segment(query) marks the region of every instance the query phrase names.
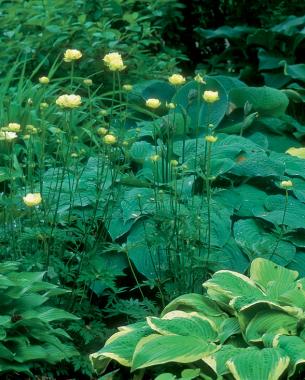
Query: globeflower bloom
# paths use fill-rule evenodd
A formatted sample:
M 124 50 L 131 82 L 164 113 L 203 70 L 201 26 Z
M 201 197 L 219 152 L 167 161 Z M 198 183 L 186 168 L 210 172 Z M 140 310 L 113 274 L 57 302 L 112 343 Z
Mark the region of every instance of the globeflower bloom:
M 32 207 L 36 206 L 40 204 L 42 200 L 41 194 L 39 193 L 28 193 L 24 198 L 23 196 L 23 201 L 27 207 Z
M 114 52 L 112 53 L 106 54 L 103 59 L 104 62 L 111 72 L 112 71 L 121 71 L 125 69 L 126 67 L 123 62 L 122 58 L 120 54 L 116 52 Z
M 104 143 L 108 145 L 112 145 L 116 143 L 117 141 L 117 137 L 111 134 L 108 134 L 104 136 L 103 139 Z
M 19 132 L 21 128 L 21 125 L 17 123 L 9 123 L 7 127 L 6 128 L 7 131 L 12 132 Z
M 168 81 L 173 85 L 181 85 L 185 83 L 186 79 L 180 74 L 174 74 L 168 78 Z
M 127 84 L 123 85 L 123 90 L 127 91 L 128 92 L 132 91 L 133 87 L 131 84 Z
M 82 57 L 82 53 L 79 50 L 75 49 L 67 49 L 64 54 L 64 61 L 67 62 L 72 62 L 72 61 L 80 59 Z
M 146 100 L 146 106 L 153 109 L 156 109 L 160 107 L 161 103 L 159 99 L 151 98 Z
M 78 95 L 73 94 L 69 95 L 65 94 L 66 95 L 59 96 L 56 100 L 56 104 L 61 107 L 64 108 L 75 108 L 80 106 L 82 102 L 81 101 L 81 97 Z
M 207 135 L 206 137 L 205 135 L 205 139 L 207 142 L 214 143 L 216 142 L 218 138 L 215 136 L 211 135 Z
M 101 127 L 97 129 L 97 133 L 101 136 L 103 136 L 107 135 L 108 131 L 106 128 L 102 127 Z
M 11 141 L 15 139 L 16 137 L 17 139 L 17 134 L 14 132 L 4 131 L 0 131 L 0 141 Z
M 84 85 L 88 86 L 92 86 L 93 82 L 91 79 L 84 79 L 83 82 Z
M 286 189 L 293 187 L 293 184 L 291 180 L 286 180 L 288 181 L 283 180 L 285 181 L 281 181 L 280 185 L 282 185 L 280 186 Z
M 43 76 L 39 78 L 39 83 L 42 84 L 47 84 L 51 81 L 50 80 L 47 76 Z
M 219 96 L 218 91 L 212 91 L 206 90 L 205 92 L 204 90 L 203 97 L 202 95 L 204 101 L 206 101 L 208 103 L 213 103 L 219 100 Z

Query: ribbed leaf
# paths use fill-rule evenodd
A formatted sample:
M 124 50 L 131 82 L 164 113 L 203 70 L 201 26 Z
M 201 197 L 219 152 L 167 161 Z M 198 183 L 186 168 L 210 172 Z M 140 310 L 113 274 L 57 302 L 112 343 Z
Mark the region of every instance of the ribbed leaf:
M 133 370 L 170 362 L 186 363 L 190 363 L 200 359 L 205 355 L 214 352 L 219 348 L 215 345 L 207 342 L 199 338 L 191 336 L 182 336 L 176 335 L 166 336 L 153 334 L 145 338 L 141 339 L 136 348 L 134 353 L 132 365 Z

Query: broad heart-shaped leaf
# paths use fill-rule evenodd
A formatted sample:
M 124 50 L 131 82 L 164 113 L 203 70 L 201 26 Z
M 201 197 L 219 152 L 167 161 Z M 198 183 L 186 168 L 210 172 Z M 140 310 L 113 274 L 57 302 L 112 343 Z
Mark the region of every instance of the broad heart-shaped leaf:
M 174 87 L 167 82 L 159 80 L 148 80 L 150 81 L 145 81 L 137 84 L 133 86 L 133 90 L 129 97 L 132 102 L 137 102 L 142 104 L 141 99 L 157 98 L 161 100 L 165 102 L 165 101 L 170 102 L 173 95 L 174 95 L 175 91 Z
M 134 370 L 160 364 L 171 362 L 186 363 L 190 363 L 200 359 L 205 355 L 207 355 L 217 351 L 218 347 L 214 344 L 197 337 L 191 336 L 168 335 L 168 336 L 154 334 L 141 339 L 137 345 L 134 354 L 132 362 L 132 369 Z
M 273 310 L 264 310 L 257 313 L 248 325 L 246 329 L 245 334 L 246 339 L 250 342 L 262 342 L 262 336 L 266 333 L 268 333 L 294 335 L 297 333 L 298 318 L 295 317 L 284 312 Z
M 304 179 L 305 179 L 305 160 L 298 157 L 292 156 L 288 154 L 277 153 L 272 151 L 269 157 L 273 160 L 279 161 L 283 163 L 285 167 L 285 174 L 292 176 L 300 177 Z
M 284 354 L 282 350 L 273 348 L 265 348 L 261 350 L 246 350 L 230 359 L 226 363 L 235 380 L 278 380 L 289 365 L 289 357 Z
M 122 365 L 125 366 L 131 367 L 132 363 L 132 359 L 136 346 L 141 339 L 151 334 L 152 332 L 151 328 L 145 323 L 142 323 L 137 326 L 137 329 L 128 329 L 126 328 L 112 335 L 106 342 L 102 349 L 90 355 L 90 358 L 93 363 L 105 362 L 106 366 L 108 363 L 108 361 L 104 361 L 104 358 L 110 358 L 115 360 Z
M 171 311 L 180 310 L 187 312 L 197 312 L 205 316 L 210 317 L 220 317 L 224 318 L 226 314 L 220 309 L 216 302 L 212 300 L 208 297 L 198 294 L 194 293 L 190 293 L 188 294 L 182 295 L 178 297 L 169 303 L 164 309 L 161 314 L 161 318 L 162 317 Z
M 292 243 L 285 241 L 278 241 L 278 237 L 264 231 L 261 223 L 252 219 L 238 220 L 234 225 L 234 236 L 236 241 L 239 246 L 251 260 L 252 260 L 258 257 L 262 257 L 267 259 L 271 259 L 276 263 L 282 265 L 286 265 L 292 261 L 296 253 L 296 249 Z
M 241 332 L 241 331 L 239 323 L 237 318 L 233 317 L 229 318 L 227 318 L 222 324 L 220 327 L 219 338 L 221 343 L 223 343 L 229 338 L 234 335 L 242 333 Z
M 277 298 L 283 293 L 294 288 L 296 284 L 295 282 L 298 277 L 298 272 L 287 269 L 281 266 L 277 265 L 273 262 L 262 258 L 258 258 L 252 261 L 250 269 L 250 278 L 259 285 L 265 290 L 268 296 L 272 290 L 272 296 Z
M 190 128 L 194 131 L 198 129 L 206 129 L 209 124 L 213 124 L 215 128 L 224 117 L 228 106 L 228 96 L 226 91 L 219 81 L 218 81 L 212 77 L 205 77 L 206 84 L 201 85 L 194 81 L 188 83 L 177 90 L 177 92 L 172 101 L 177 104 L 176 112 L 182 112 L 190 117 Z M 218 91 L 219 96 L 219 100 L 213 103 L 208 103 L 203 100 L 202 96 L 205 90 Z
M 181 311 L 173 311 L 166 314 L 161 318 L 153 317 L 147 317 L 147 323 L 152 329 L 160 334 L 165 335 L 171 335 L 194 336 L 209 341 L 218 341 L 218 335 L 216 330 L 216 326 L 211 318 L 210 320 L 195 312 L 188 313 Z
M 284 216 L 285 203 L 285 196 L 281 195 L 271 195 L 266 198 L 265 202 L 264 209 L 258 208 L 253 209 L 253 213 L 255 217 L 261 218 L 270 222 L 276 225 L 287 225 L 291 229 L 305 228 L 305 205 L 297 200 L 290 196 L 288 197 L 287 208 L 285 215 Z M 284 223 L 283 220 L 283 215 L 284 217 Z
M 305 361 L 305 344 L 304 340 L 297 336 L 276 336 L 273 341 L 273 345 L 278 348 L 282 349 L 290 358 L 289 370 L 289 374 L 288 379 L 295 373 L 296 369 L 299 365 L 304 365 Z
M 152 156 L 155 152 L 153 145 L 145 141 L 137 141 L 132 144 L 132 145 L 130 149 L 130 155 L 133 160 L 139 163 L 143 163 L 146 159 Z
M 248 217 L 253 216 L 252 209 L 256 207 L 262 207 L 267 196 L 267 193 L 251 185 L 244 184 L 231 190 L 232 191 L 239 196 L 241 204 L 237 211 L 237 215 L 241 217 Z
M 202 359 L 218 376 L 222 376 L 226 374 L 231 373 L 230 372 L 226 364 L 226 362 L 230 359 L 231 359 L 248 350 L 256 351 L 258 349 L 254 347 L 252 347 L 247 349 L 230 345 L 223 345 L 219 350 L 212 354 L 208 356 L 204 356 Z
M 253 110 L 257 111 L 262 115 L 278 116 L 284 114 L 289 102 L 288 97 L 284 93 L 279 90 L 269 87 L 263 86 L 265 87 L 250 87 L 234 89 L 230 92 L 230 101 L 238 107 L 243 108 L 246 102 L 248 102 L 252 105 Z
M 207 290 L 208 295 L 213 299 L 226 305 L 228 305 L 231 300 L 232 299 L 239 296 L 249 297 L 254 300 L 264 298 L 264 294 L 256 285 L 252 280 L 245 276 L 239 273 L 231 271 L 226 270 L 222 270 L 215 273 L 210 280 L 206 281 L 203 285 Z

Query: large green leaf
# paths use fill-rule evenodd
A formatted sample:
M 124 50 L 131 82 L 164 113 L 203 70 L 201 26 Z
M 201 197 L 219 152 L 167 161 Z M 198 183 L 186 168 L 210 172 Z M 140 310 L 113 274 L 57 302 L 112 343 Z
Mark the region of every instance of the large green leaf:
M 270 261 L 262 258 L 258 258 L 252 261 L 250 269 L 250 278 L 264 288 L 268 295 L 275 297 L 279 297 L 283 293 L 294 288 L 295 288 L 295 281 L 298 277 L 298 272 L 287 269 L 281 266 L 277 265 Z
M 245 336 L 249 342 L 262 342 L 262 337 L 265 333 L 284 334 L 293 335 L 297 333 L 298 318 L 295 317 L 283 312 L 274 310 L 270 310 L 266 313 L 265 310 L 258 312 L 248 325 L 245 332 Z
M 245 103 L 248 102 L 252 105 L 254 110 L 259 112 L 261 115 L 265 115 L 278 116 L 284 114 L 288 105 L 289 101 L 286 95 L 282 92 L 276 89 L 269 87 L 263 86 L 265 87 L 250 87 L 234 89 L 230 92 L 230 101 L 234 103 L 236 107 L 244 107 Z
M 288 366 L 289 362 L 289 357 L 284 354 L 281 350 L 272 348 L 267 348 L 260 350 L 255 350 L 249 349 L 235 356 L 226 362 L 230 371 L 236 380 L 278 380 Z
M 289 378 L 294 374 L 298 366 L 304 365 L 305 361 L 305 344 L 304 340 L 297 336 L 276 336 L 273 342 L 274 346 L 283 350 L 288 355 L 290 359 L 289 370 Z
M 141 339 L 136 348 L 134 353 L 132 365 L 133 370 L 144 368 L 155 365 L 171 362 L 186 363 L 190 363 L 200 359 L 204 356 L 216 351 L 218 348 L 215 344 L 209 343 L 202 339 L 192 336 L 184 336 L 174 335 L 166 336 L 154 334 Z
M 250 260 L 260 257 L 268 259 L 271 259 L 278 264 L 282 265 L 286 265 L 293 260 L 296 250 L 294 246 L 290 242 L 279 240 L 276 236 L 266 232 L 264 230 L 261 223 L 252 219 L 238 220 L 234 225 L 234 235 L 237 243 L 248 256 Z
M 188 313 L 181 311 L 173 311 L 166 314 L 161 318 L 153 317 L 147 317 L 147 323 L 152 329 L 160 334 L 165 335 L 171 335 L 194 336 L 206 340 L 210 341 L 214 341 L 218 340 L 217 335 L 216 327 L 212 319 L 208 319 L 200 314 L 195 312 Z

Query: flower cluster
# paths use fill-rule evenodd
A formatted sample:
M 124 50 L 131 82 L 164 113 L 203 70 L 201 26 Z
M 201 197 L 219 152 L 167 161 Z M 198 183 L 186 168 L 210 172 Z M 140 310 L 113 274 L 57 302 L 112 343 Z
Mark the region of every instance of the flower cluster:
M 103 59 L 104 62 L 111 72 L 112 71 L 121 71 L 125 69 L 126 67 L 123 62 L 122 58 L 120 54 L 116 52 L 114 52 L 112 53 L 106 54 Z
M 64 108 L 75 108 L 80 106 L 82 102 L 81 103 L 81 98 L 79 95 L 71 94 L 72 95 L 64 94 L 66 95 L 59 96 L 56 100 L 56 104 L 61 107 Z

